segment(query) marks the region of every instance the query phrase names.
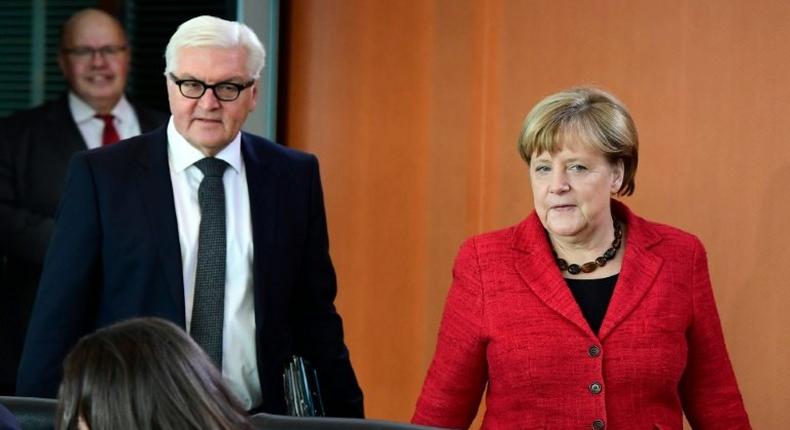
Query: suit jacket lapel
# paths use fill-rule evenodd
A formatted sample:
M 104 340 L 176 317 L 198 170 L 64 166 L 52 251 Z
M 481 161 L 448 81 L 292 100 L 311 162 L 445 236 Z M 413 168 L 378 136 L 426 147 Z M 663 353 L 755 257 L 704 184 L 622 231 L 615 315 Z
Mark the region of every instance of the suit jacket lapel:
M 661 240 L 660 235 L 653 230 L 644 220 L 636 216 L 620 203 L 616 201 L 613 206 L 620 219 L 625 219 L 627 224 L 625 252 L 621 270 L 615 289 L 599 332 L 599 338 L 603 339 L 611 333 L 639 304 L 653 285 L 663 262 L 662 258 L 651 251 L 651 247 Z
M 632 213 L 621 203 L 612 201 L 613 210 L 618 217 L 625 220 L 627 225 L 625 252 L 621 271 L 612 297 L 598 335 L 601 340 L 610 334 L 640 303 L 652 286 L 664 260 L 649 249 L 662 239 L 645 221 Z M 517 271 L 530 289 L 549 307 L 590 335 L 594 336 L 578 305 L 556 265 L 547 239 L 543 239 L 545 232 L 534 210 L 527 219 L 517 226 L 514 233 L 513 246 L 524 254 L 516 260 Z
M 49 110 L 46 114 L 46 119 L 49 124 L 47 132 L 49 142 L 43 142 L 49 147 L 61 154 L 64 160 L 69 160 L 72 156 L 76 152 L 88 149 L 68 106 L 68 100 L 67 96 L 63 96 L 52 104 Z
M 516 268 L 521 277 L 534 294 L 550 308 L 591 336 L 594 336 L 577 303 L 556 265 L 542 225 L 534 210 L 530 216 L 515 228 L 513 242 L 513 246 L 524 254 L 517 258 Z
M 249 135 L 242 133 L 241 145 L 247 180 L 252 226 L 254 252 L 253 263 L 253 286 L 256 324 L 259 331 L 263 326 L 263 314 L 265 298 L 261 286 L 267 284 L 273 258 L 274 228 L 277 222 L 276 215 L 277 196 L 276 177 L 276 172 L 273 164 L 269 163 L 260 150 Z
M 170 115 L 142 108 L 135 103 L 131 103 L 138 119 L 141 133 L 146 133 L 159 127 L 167 124 Z
M 138 177 L 138 181 L 146 212 L 146 217 L 151 227 L 153 237 L 157 243 L 161 265 L 174 302 L 178 307 L 178 317 L 181 326 L 185 326 L 185 318 L 182 262 L 175 205 L 167 155 L 167 140 L 166 127 L 162 127 L 144 138 L 138 158 L 142 171 Z

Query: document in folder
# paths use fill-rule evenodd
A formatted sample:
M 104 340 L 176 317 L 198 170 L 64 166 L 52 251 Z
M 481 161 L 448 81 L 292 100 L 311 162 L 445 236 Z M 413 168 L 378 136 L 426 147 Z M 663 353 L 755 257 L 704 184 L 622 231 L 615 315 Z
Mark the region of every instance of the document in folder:
M 324 416 L 325 413 L 320 390 L 317 373 L 308 362 L 301 357 L 294 355 L 286 365 L 283 373 L 284 383 L 284 391 L 286 406 L 288 410 L 288 414 L 292 416 Z

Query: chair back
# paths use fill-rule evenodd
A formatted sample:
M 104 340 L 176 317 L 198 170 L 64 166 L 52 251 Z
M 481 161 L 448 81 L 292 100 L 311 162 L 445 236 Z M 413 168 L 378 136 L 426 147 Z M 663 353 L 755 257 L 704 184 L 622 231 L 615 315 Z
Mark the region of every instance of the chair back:
M 0 396 L 0 401 L 17 419 L 21 426 L 22 430 L 54 430 L 54 421 L 56 410 L 56 400 L 52 399 L 23 397 Z
M 256 429 L 265 430 L 384 430 L 438 430 L 437 428 L 421 426 L 406 423 L 402 423 L 380 420 L 376 420 L 351 418 L 307 417 L 297 417 L 260 413 L 251 418 Z
M 294 417 L 261 413 L 253 416 L 251 419 L 256 429 L 267 430 L 402 430 L 438 430 L 437 428 L 380 420 L 349 418 L 307 417 Z M 56 410 L 56 400 L 52 399 L 20 397 L 0 396 L 0 402 L 12 412 L 19 422 L 23 430 L 54 430 L 54 421 Z

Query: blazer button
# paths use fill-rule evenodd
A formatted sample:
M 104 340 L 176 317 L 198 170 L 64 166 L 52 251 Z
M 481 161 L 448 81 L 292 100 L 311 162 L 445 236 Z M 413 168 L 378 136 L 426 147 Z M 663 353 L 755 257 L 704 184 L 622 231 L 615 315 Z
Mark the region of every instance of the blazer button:
M 593 394 L 597 394 L 601 393 L 602 389 L 602 385 L 600 383 L 596 382 L 595 382 L 589 385 L 589 391 Z
M 589 347 L 588 351 L 588 355 L 591 357 L 596 358 L 594 357 L 599 357 L 601 353 L 601 349 L 597 345 L 593 345 Z
M 601 430 L 605 429 L 605 425 L 604 421 L 600 419 L 597 419 L 592 422 L 592 427 L 590 427 L 594 430 Z

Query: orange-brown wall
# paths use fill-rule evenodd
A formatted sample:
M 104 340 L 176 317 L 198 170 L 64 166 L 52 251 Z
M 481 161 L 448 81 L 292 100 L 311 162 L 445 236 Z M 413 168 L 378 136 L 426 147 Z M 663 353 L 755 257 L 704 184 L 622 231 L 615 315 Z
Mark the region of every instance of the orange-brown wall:
M 455 251 L 466 236 L 518 222 L 532 207 L 527 173 L 514 148 L 524 114 L 543 96 L 576 84 L 596 84 L 612 91 L 629 106 L 640 130 L 641 146 L 636 195 L 625 200 L 638 214 L 697 233 L 708 247 L 712 277 L 730 353 L 754 428 L 777 429 L 790 425 L 790 334 L 790 272 L 788 268 L 790 161 L 790 3 L 784 1 L 724 0 L 711 1 L 583 0 L 507 1 L 463 0 L 291 0 L 284 13 L 287 86 L 282 88 L 285 107 L 280 130 L 288 145 L 316 153 L 321 161 L 333 256 L 339 276 L 338 306 L 344 318 L 348 342 L 371 417 L 408 421 L 432 354 Z

